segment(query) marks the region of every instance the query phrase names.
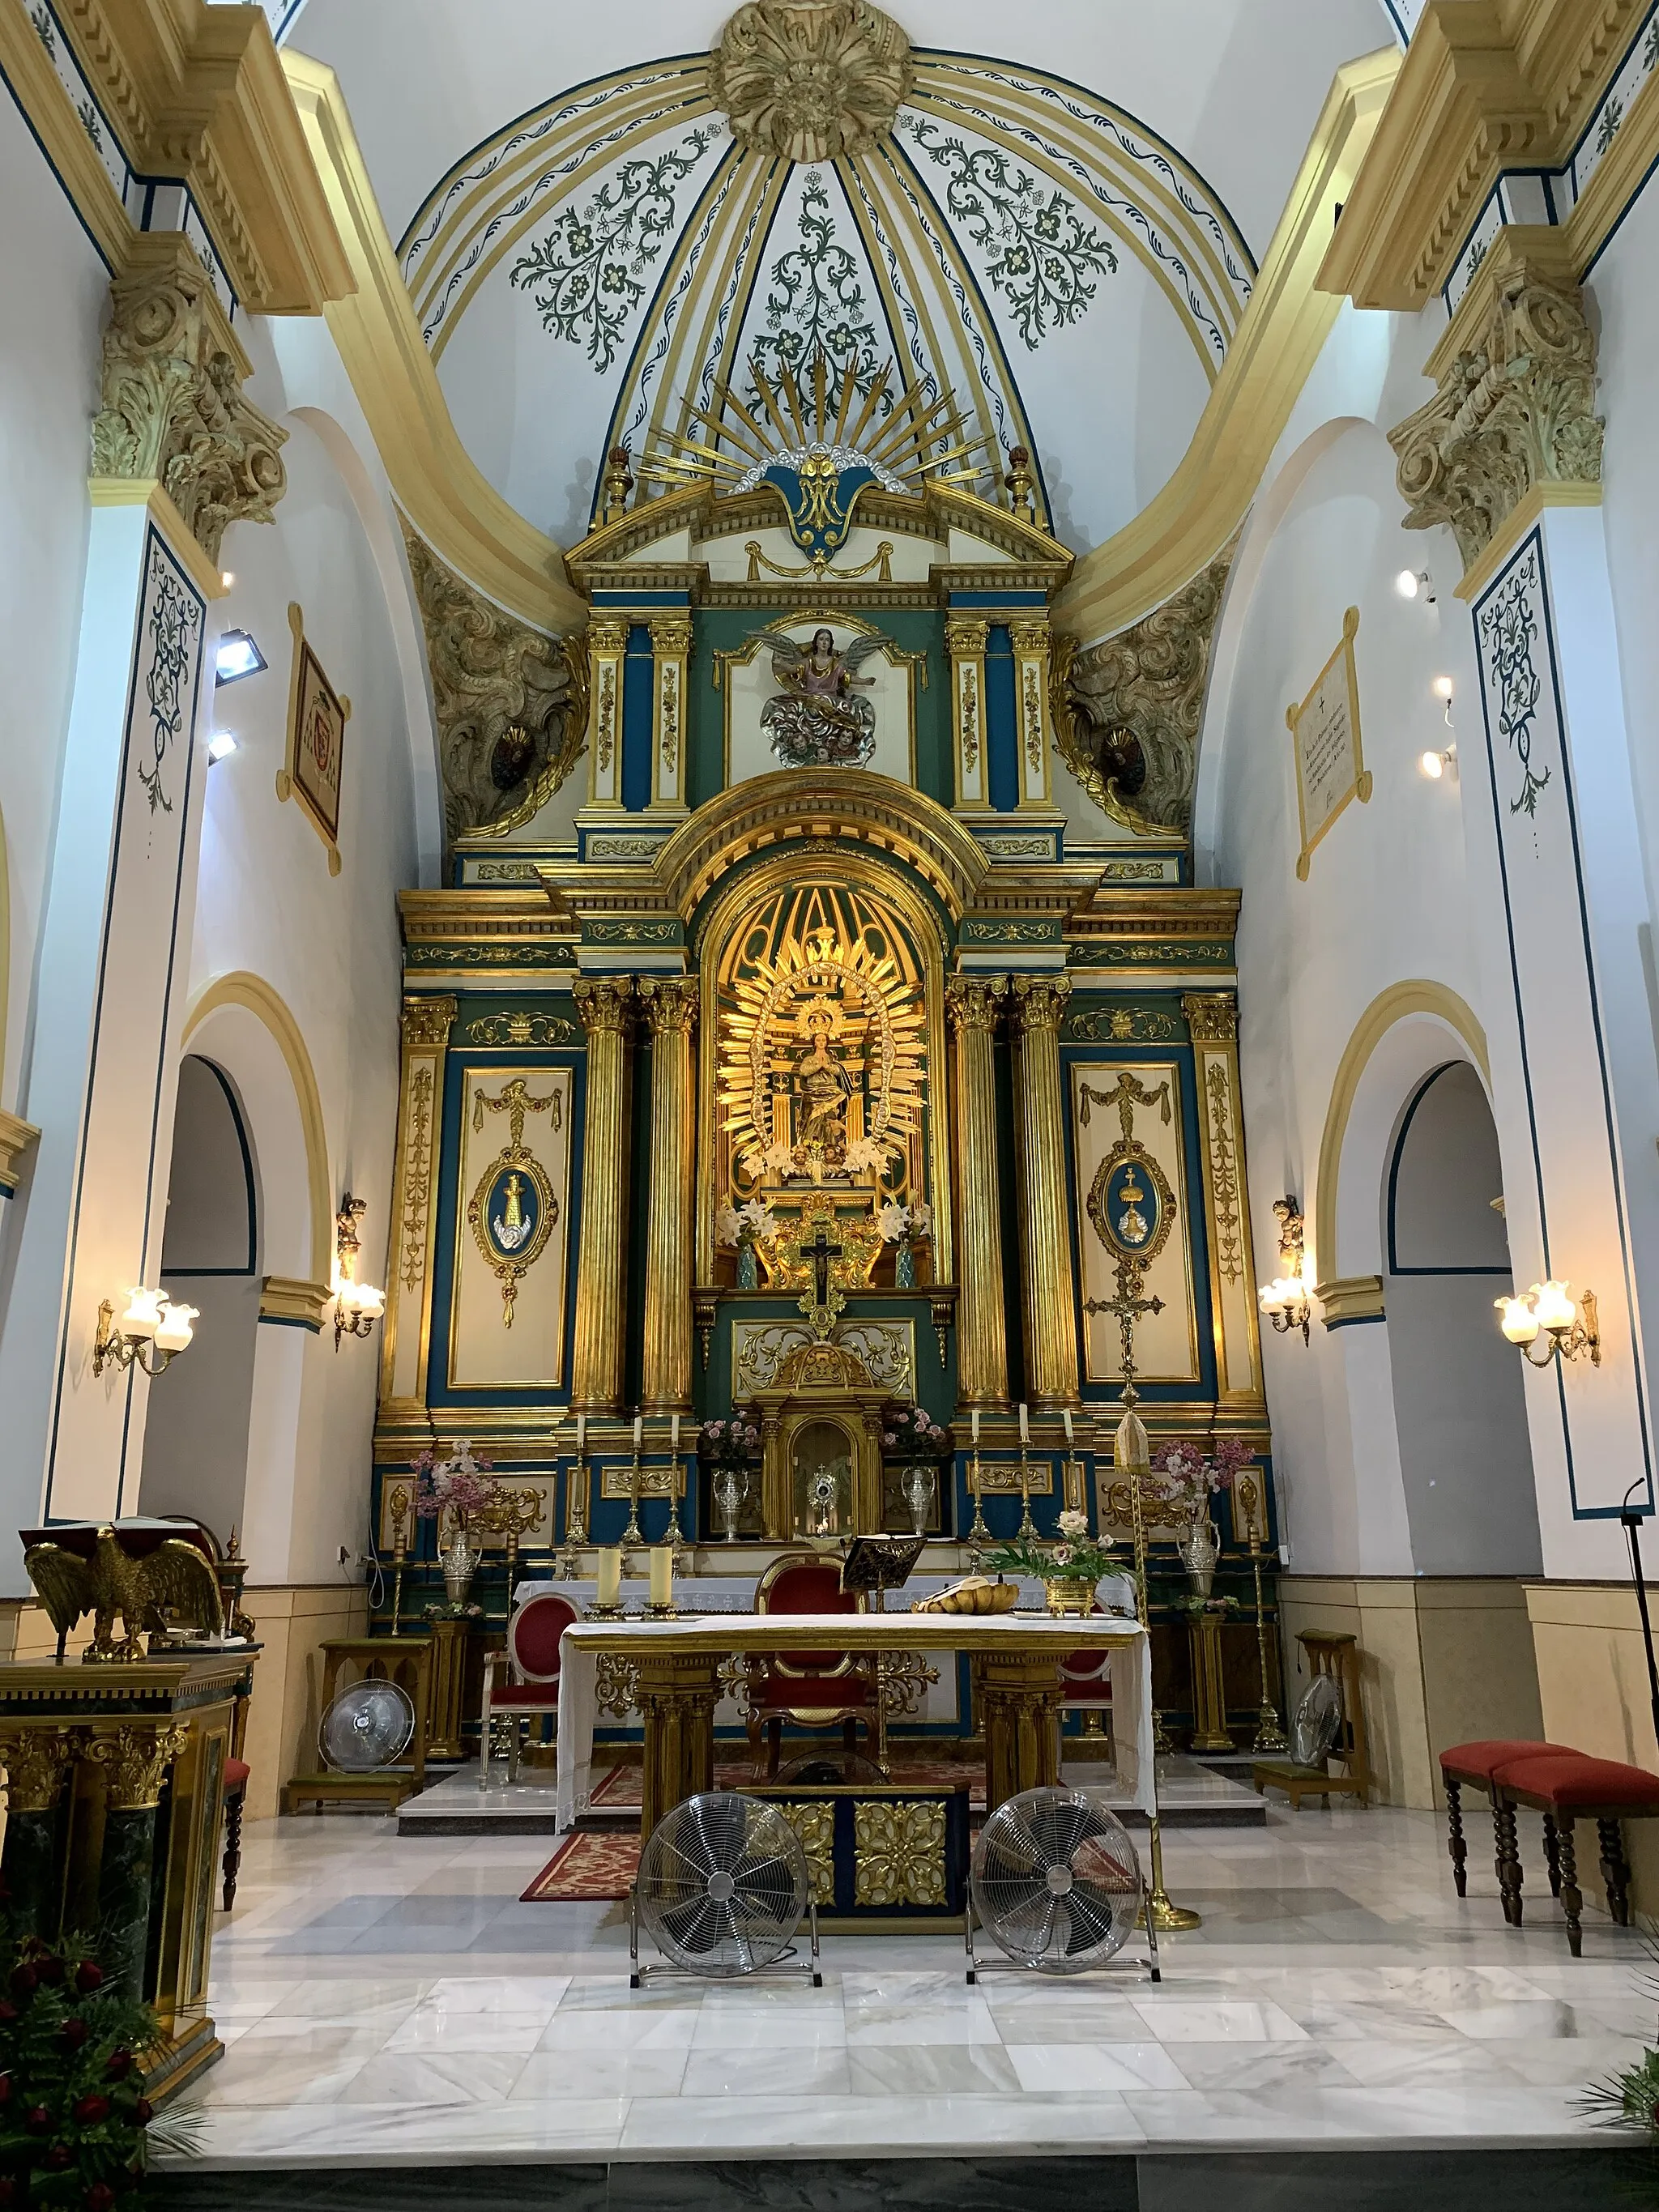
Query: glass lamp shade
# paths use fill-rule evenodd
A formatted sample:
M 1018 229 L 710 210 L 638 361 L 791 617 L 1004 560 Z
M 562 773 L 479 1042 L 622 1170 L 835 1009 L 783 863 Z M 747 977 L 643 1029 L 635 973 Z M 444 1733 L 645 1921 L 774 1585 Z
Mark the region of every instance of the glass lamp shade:
M 1516 1346 L 1524 1346 L 1534 1341 L 1540 1331 L 1540 1322 L 1528 1296 L 1499 1297 L 1495 1304 L 1501 1316 L 1500 1327 L 1507 1340 Z
M 358 1313 L 372 1321 L 383 1316 L 386 1304 L 386 1294 L 382 1290 L 368 1285 L 357 1285 L 356 1289 Z
M 1285 1304 L 1282 1279 L 1278 1279 L 1259 1287 L 1258 1294 L 1260 1309 L 1265 1313 L 1271 1315 L 1282 1311 Z
M 136 1285 L 127 1293 L 128 1303 L 117 1324 L 122 1337 L 148 1340 L 155 1338 L 161 1324 L 161 1292 Z
M 186 1304 L 177 1304 L 168 1301 L 163 1303 L 159 1323 L 155 1332 L 154 1340 L 157 1351 L 177 1353 L 187 1347 L 192 1340 L 193 1332 L 191 1323 L 199 1315 L 199 1310 Z
M 1534 1288 L 1533 1308 L 1539 1328 L 1554 1332 L 1571 1330 L 1577 1316 L 1575 1304 L 1567 1293 L 1567 1284 L 1551 1279 Z

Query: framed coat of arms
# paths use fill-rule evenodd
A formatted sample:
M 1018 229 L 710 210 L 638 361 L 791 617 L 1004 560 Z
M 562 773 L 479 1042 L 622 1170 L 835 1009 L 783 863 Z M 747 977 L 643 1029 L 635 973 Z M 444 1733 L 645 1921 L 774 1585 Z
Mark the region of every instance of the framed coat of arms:
M 345 734 L 351 711 L 350 700 L 335 690 L 305 636 L 303 611 L 297 603 L 290 603 L 288 614 L 294 639 L 286 764 L 276 778 L 278 799 L 297 799 L 326 846 L 330 875 L 338 875 L 342 866 L 337 840 Z

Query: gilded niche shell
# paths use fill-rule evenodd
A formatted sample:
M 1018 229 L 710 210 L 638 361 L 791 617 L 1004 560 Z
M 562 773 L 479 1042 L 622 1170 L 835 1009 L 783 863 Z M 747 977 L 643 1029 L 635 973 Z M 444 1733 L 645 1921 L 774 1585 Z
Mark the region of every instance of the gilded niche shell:
M 710 89 L 739 142 L 754 150 L 807 164 L 866 150 L 890 128 L 913 82 L 908 39 L 899 25 L 866 0 L 750 0 L 726 25 L 710 67 Z

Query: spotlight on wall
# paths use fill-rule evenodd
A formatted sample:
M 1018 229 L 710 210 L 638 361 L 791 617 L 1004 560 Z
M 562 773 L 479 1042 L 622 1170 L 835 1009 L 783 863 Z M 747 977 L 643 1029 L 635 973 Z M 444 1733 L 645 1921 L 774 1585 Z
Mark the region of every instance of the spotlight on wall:
M 1287 1195 L 1273 1202 L 1272 1211 L 1279 1225 L 1279 1248 L 1282 1264 L 1280 1274 L 1270 1283 L 1258 1288 L 1260 1310 L 1269 1318 L 1275 1333 L 1288 1333 L 1299 1329 L 1305 1345 L 1310 1340 L 1311 1299 L 1303 1275 L 1305 1260 L 1304 1217 L 1296 1198 Z
M 210 763 L 216 763 L 233 754 L 238 748 L 238 740 L 229 732 L 217 731 L 211 735 L 208 742 L 207 751 Z
M 1455 782 L 1458 775 L 1456 749 L 1454 744 L 1441 750 L 1426 750 L 1419 756 L 1419 765 L 1420 773 L 1430 781 L 1437 781 L 1447 777 Z
M 96 1377 L 109 1365 L 125 1371 L 137 1363 L 146 1374 L 155 1377 L 192 1341 L 192 1324 L 200 1310 L 171 1302 L 162 1291 L 137 1285 L 127 1291 L 125 1307 L 117 1320 L 113 1302 L 106 1299 L 100 1304 L 93 1356 L 93 1372 Z
M 252 635 L 243 629 L 236 629 L 222 633 L 216 649 L 216 685 L 222 686 L 264 671 L 268 665 Z
M 1448 708 L 1454 696 L 1454 680 L 1448 675 L 1441 674 L 1433 678 L 1431 688 L 1435 697 L 1445 703 Z
M 1420 597 L 1428 604 L 1436 604 L 1437 595 L 1431 574 L 1425 569 L 1419 572 L 1403 568 L 1395 578 L 1395 588 L 1402 599 L 1413 600 Z
M 1532 1365 L 1547 1368 L 1553 1358 L 1566 1361 L 1588 1354 L 1593 1366 L 1601 1364 L 1595 1296 L 1586 1290 L 1576 1303 L 1568 1294 L 1568 1284 L 1553 1279 L 1540 1284 L 1534 1283 L 1525 1295 L 1498 1297 L 1494 1303 L 1501 1316 L 1500 1328 Z M 1542 1358 L 1536 1357 L 1531 1348 L 1541 1335 L 1548 1339 Z
M 337 1354 L 344 1334 L 366 1338 L 371 1334 L 374 1322 L 384 1316 L 386 1292 L 356 1279 L 361 1245 L 357 1225 L 367 1209 L 367 1202 L 347 1191 L 336 1217 L 336 1278 L 333 1292 L 335 1338 Z

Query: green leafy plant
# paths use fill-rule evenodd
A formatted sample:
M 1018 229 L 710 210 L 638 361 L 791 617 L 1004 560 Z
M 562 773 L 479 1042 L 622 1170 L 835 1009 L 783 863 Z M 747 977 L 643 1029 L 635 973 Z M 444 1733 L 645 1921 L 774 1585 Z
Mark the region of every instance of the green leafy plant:
M 1018 1538 L 1009 1540 L 986 1555 L 986 1564 L 999 1573 L 1033 1577 L 1047 1581 L 1056 1579 L 1086 1579 L 1096 1582 L 1119 1571 L 1117 1562 L 1110 1556 L 1109 1539 L 1103 1544 L 1088 1535 L 1086 1516 L 1073 1509 L 1059 1516 L 1060 1540 L 1054 1546 Z
M 113 2212 L 138 2202 L 150 2144 L 190 2148 L 198 2116 L 173 2115 L 159 2124 L 143 2088 L 142 2060 L 161 2039 L 155 2010 L 111 1986 L 86 1939 L 48 1944 L 29 1938 L 6 1945 L 15 1960 L 0 2000 L 0 2207 L 51 2207 L 75 2212 Z

